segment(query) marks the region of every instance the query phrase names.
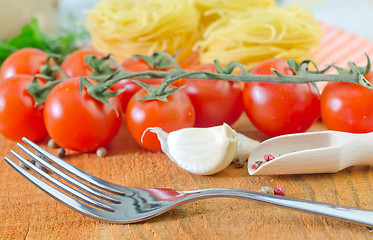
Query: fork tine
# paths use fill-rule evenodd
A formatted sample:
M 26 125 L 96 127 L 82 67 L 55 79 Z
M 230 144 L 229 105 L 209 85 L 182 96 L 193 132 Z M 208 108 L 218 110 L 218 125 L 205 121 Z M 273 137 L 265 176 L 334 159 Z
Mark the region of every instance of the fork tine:
M 52 162 L 66 171 L 83 180 L 90 183 L 91 184 L 96 187 L 103 189 L 112 193 L 120 195 L 124 195 L 128 193 L 125 192 L 125 188 L 116 184 L 111 183 L 87 173 L 60 159 L 39 146 L 31 141 L 24 137 L 21 139 L 28 145 L 32 148 L 45 156 Z
M 23 162 L 27 167 L 53 184 L 62 190 L 86 203 L 90 204 L 98 208 L 100 208 L 104 210 L 113 212 L 116 210 L 107 203 L 103 202 L 99 200 L 95 200 L 95 199 L 84 194 L 76 190 L 65 184 L 54 178 L 42 170 L 32 164 L 27 160 L 12 150 L 11 149 L 11 154 L 16 157 L 19 161 Z
M 120 203 L 120 201 L 114 197 L 114 196 L 104 192 L 100 191 L 89 186 L 75 179 L 58 169 L 41 158 L 22 145 L 18 143 L 17 146 L 24 152 L 35 160 L 39 162 L 45 167 L 52 172 L 63 179 L 77 187 L 86 192 L 102 199 L 115 203 Z
M 105 220 L 101 213 L 106 214 L 107 212 L 94 208 L 88 205 L 82 203 L 76 200 L 56 189 L 52 187 L 46 183 L 40 180 L 30 173 L 24 169 L 19 166 L 7 157 L 3 159 L 14 169 L 25 178 L 36 186 L 43 191 L 61 203 L 70 208 L 76 211 L 81 213 L 86 216 L 99 220 Z M 27 159 L 25 163 L 29 168 L 34 165 L 30 163 L 27 164 Z

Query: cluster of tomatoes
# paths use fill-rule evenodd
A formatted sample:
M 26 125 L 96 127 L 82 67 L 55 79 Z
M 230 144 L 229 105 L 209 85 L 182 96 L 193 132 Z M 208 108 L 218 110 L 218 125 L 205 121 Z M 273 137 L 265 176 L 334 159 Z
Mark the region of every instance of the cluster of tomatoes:
M 56 143 L 62 147 L 82 152 L 94 151 L 107 144 L 116 136 L 122 123 L 121 104 L 118 98 L 108 99 L 109 103 L 118 109 L 120 114 L 116 113 L 115 109 L 96 100 L 89 95 L 85 88 L 81 93 L 79 77 L 92 75 L 92 69 L 84 62 L 84 56 L 88 54 L 93 55 L 99 54 L 91 50 L 80 50 L 71 54 L 60 64 L 60 69 L 67 75 L 67 79 L 56 85 L 49 93 L 43 104 L 37 105 L 27 89 L 27 87 L 33 80 L 36 75 L 40 74 L 40 69 L 47 64 L 56 65 L 44 51 L 32 48 L 25 48 L 15 52 L 4 61 L 0 71 L 0 133 L 10 139 L 18 141 L 23 137 L 37 142 L 43 140 L 49 135 Z M 37 81 L 43 86 L 46 82 L 46 78 L 38 77 Z
M 244 93 L 244 101 L 246 113 L 254 125 L 261 131 L 269 136 L 274 136 L 292 133 L 304 132 L 320 117 L 327 129 L 331 130 L 355 133 L 365 133 L 373 131 L 373 90 L 355 83 L 337 82 L 330 82 L 326 84 L 320 95 L 315 87 L 311 84 L 293 84 L 275 83 L 251 82 L 245 84 Z M 283 74 L 291 75 L 295 73 L 290 68 L 285 60 L 281 59 L 271 59 L 261 63 L 250 72 L 256 74 L 266 75 L 275 74 L 270 70 L 272 68 Z M 364 76 L 369 82 L 373 83 L 373 72 L 369 72 Z
M 67 56 L 59 67 L 67 78 L 56 85 L 48 94 L 44 103 L 36 106 L 34 99 L 27 90 L 27 86 L 33 81 L 35 75 L 40 73 L 40 68 L 45 65 L 48 57 L 42 50 L 27 48 L 17 51 L 7 58 L 0 69 L 0 133 L 9 139 L 16 140 L 26 137 L 33 141 L 40 141 L 49 135 L 61 147 L 82 152 L 90 152 L 108 144 L 117 134 L 122 123 L 122 116 L 125 115 L 127 127 L 134 140 L 147 149 L 160 150 L 159 142 L 155 134 L 144 131 L 150 127 L 160 127 L 167 132 L 188 127 L 209 127 L 225 123 L 232 125 L 245 112 L 255 127 L 269 136 L 274 136 L 305 131 L 321 116 L 326 125 L 330 129 L 353 132 L 365 132 L 373 130 L 373 101 L 369 101 L 373 91 L 356 84 L 332 82 L 327 85 L 320 97 L 314 86 L 310 84 L 291 84 L 263 82 L 233 82 L 222 80 L 184 79 L 177 81 L 186 87 L 169 95 L 166 101 L 155 100 L 138 101 L 137 97 L 144 97 L 148 92 L 130 79 L 123 79 L 113 85 L 110 91 L 116 91 L 125 88 L 124 92 L 117 96 L 106 99 L 109 104 L 105 104 L 88 95 L 86 87 L 81 88 L 79 78 L 92 76 L 92 70 L 85 62 L 85 56 L 105 57 L 91 49 L 81 49 Z M 250 73 L 265 75 L 275 74 L 271 71 L 272 67 L 282 74 L 294 75 L 286 60 L 280 59 L 270 59 L 256 66 Z M 156 71 L 167 71 L 152 68 L 147 62 L 140 58 L 129 58 L 120 64 L 128 72 Z M 191 71 L 204 70 L 216 72 L 215 64 L 199 64 L 194 60 L 189 59 L 181 66 Z M 141 79 L 145 84 L 160 85 L 163 79 Z M 36 79 L 42 85 L 46 83 L 43 78 Z M 370 74 L 366 76 L 371 79 Z

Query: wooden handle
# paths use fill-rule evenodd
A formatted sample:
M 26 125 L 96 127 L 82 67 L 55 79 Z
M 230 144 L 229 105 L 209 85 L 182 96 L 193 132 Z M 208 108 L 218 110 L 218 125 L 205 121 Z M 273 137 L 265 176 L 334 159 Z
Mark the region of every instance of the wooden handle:
M 342 157 L 341 161 L 345 167 L 357 165 L 373 165 L 373 133 L 366 133 L 362 134 L 354 134 L 350 141 L 342 148 Z

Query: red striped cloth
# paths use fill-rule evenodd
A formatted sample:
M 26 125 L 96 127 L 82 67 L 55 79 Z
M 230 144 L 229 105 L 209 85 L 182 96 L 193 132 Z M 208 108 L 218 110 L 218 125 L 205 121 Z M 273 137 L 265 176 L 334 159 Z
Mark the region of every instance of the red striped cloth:
M 321 22 L 320 24 L 322 28 L 323 32 L 323 36 L 320 43 L 320 52 L 316 56 L 316 61 L 321 68 L 326 65 L 331 64 L 344 68 L 348 66 L 347 63 L 349 61 L 355 62 L 359 66 L 365 66 L 367 62 L 366 58 L 365 53 L 371 58 L 373 59 L 373 42 L 368 39 L 363 38 L 355 34 L 349 32 L 343 29 Z
M 339 67 L 348 68 L 348 62 L 350 61 L 354 62 L 358 66 L 366 66 L 367 60 L 365 53 L 370 57 L 373 63 L 373 43 L 371 40 L 363 38 L 355 34 L 338 27 L 324 23 L 325 22 L 320 22 L 321 27 L 323 32 L 323 36 L 320 43 L 318 54 L 315 55 L 315 60 L 319 68 L 322 69 L 328 65 L 333 64 Z M 317 82 L 320 91 L 322 91 L 327 82 Z M 329 74 L 335 74 L 337 73 L 335 69 L 332 68 L 326 72 Z

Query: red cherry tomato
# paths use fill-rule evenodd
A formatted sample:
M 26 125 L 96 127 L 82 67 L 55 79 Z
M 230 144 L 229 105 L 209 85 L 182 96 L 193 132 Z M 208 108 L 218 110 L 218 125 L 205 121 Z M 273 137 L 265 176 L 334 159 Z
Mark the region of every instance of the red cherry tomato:
M 168 132 L 174 131 L 182 128 L 193 127 L 195 119 L 195 112 L 192 103 L 187 95 L 181 91 L 177 91 L 167 97 L 167 102 L 157 100 L 141 101 L 137 101 L 136 95 L 132 96 L 128 104 L 126 112 L 126 121 L 129 132 L 135 141 L 140 145 L 149 150 L 162 150 L 156 134 L 149 132 L 143 135 L 145 130 L 150 127 L 159 127 Z M 146 91 L 142 88 L 138 93 L 140 97 L 146 96 Z
M 46 64 L 48 56 L 46 53 L 41 50 L 34 48 L 24 48 L 19 50 L 18 50 L 13 53 L 9 56 L 6 59 L 3 63 L 0 70 L 0 79 L 5 79 L 13 76 L 17 74 L 33 75 L 40 74 L 40 67 Z
M 80 91 L 80 83 L 78 78 L 73 78 L 62 82 L 55 86 L 49 94 L 46 100 L 44 110 L 44 116 L 46 128 L 51 138 L 60 146 L 69 149 L 81 152 L 89 152 L 97 150 L 100 147 L 107 145 L 117 134 L 121 125 L 122 115 L 122 111 L 119 98 L 108 98 L 108 102 L 117 109 L 118 113 L 112 107 L 102 103 L 90 96 L 84 87 L 82 94 Z
M 321 116 L 324 123 L 328 129 L 333 130 L 356 133 L 364 133 L 373 131 L 373 90 L 354 83 L 334 82 L 329 82 L 325 87 L 321 95 Z M 365 76 L 367 80 L 373 83 L 373 72 L 371 72 Z
M 117 96 L 120 98 L 123 110 L 125 112 L 130 98 L 138 91 L 142 88 L 130 79 L 124 79 L 114 84 L 112 88 L 113 91 L 117 91 L 124 88 L 127 90 Z M 145 61 L 139 57 L 136 57 L 137 61 L 131 57 L 127 59 L 121 64 L 123 68 L 127 71 L 132 72 L 157 71 L 166 71 L 164 70 L 160 70 L 154 69 Z M 162 78 L 155 78 L 153 79 L 135 79 L 145 83 L 153 85 L 159 85 L 165 80 Z
M 123 112 L 125 113 L 128 103 L 132 96 L 141 89 L 141 86 L 129 79 L 123 79 L 125 80 L 121 80 L 113 85 L 112 90 L 115 91 L 115 92 L 120 90 L 121 89 L 126 89 L 125 91 L 117 96 L 120 99 L 122 107 Z
M 130 57 L 131 58 L 128 58 L 121 64 L 124 69 L 131 72 L 140 72 L 147 71 L 152 69 L 151 67 L 146 61 L 139 57 L 136 57 L 136 61 L 134 58 Z
M 185 83 L 186 87 L 182 90 L 187 93 L 191 100 L 195 109 L 196 118 L 195 123 L 195 127 L 209 127 L 223 124 L 224 123 L 231 125 L 240 117 L 243 111 L 242 92 L 242 83 L 235 83 L 224 80 L 212 80 L 190 79 L 185 79 Z M 193 71 L 204 70 L 216 72 L 215 64 L 204 64 L 192 69 Z
M 200 55 L 200 52 L 198 51 L 194 51 L 196 52 L 193 52 L 188 56 L 185 58 L 180 60 L 179 64 L 182 69 L 189 69 L 194 68 L 200 65 L 201 64 L 199 59 Z
M 139 57 L 136 57 L 136 60 L 131 57 L 131 58 L 126 59 L 121 65 L 126 71 L 133 72 L 155 71 L 167 71 L 167 68 L 166 70 L 160 69 L 155 69 L 150 66 L 146 61 Z M 136 79 L 148 84 L 157 85 L 162 83 L 164 79 L 162 78 L 154 78 L 150 79 Z
M 246 82 L 243 94 L 244 98 L 245 112 L 255 127 L 262 132 L 269 136 L 274 136 L 293 133 L 304 132 L 314 123 L 319 116 L 320 112 L 320 101 L 316 89 L 310 84 L 295 84 L 281 83 L 259 82 Z M 261 63 L 254 68 L 251 73 L 263 75 L 274 75 L 270 68 L 273 68 L 283 74 L 291 75 L 295 74 L 288 65 L 286 60 L 282 59 L 271 59 Z
M 92 49 L 80 49 L 70 54 L 65 58 L 60 67 L 63 72 L 69 77 L 75 77 L 92 76 L 93 72 L 92 68 L 88 65 L 85 62 L 85 56 L 92 55 L 97 57 L 98 58 L 102 58 L 105 56 L 104 55 Z
M 27 85 L 32 82 L 33 77 L 29 75 L 15 75 L 0 82 L 0 133 L 10 140 L 20 141 L 24 137 L 36 142 L 43 140 L 48 135 L 44 125 L 43 114 L 43 105 L 36 107 L 33 97 L 27 91 Z

